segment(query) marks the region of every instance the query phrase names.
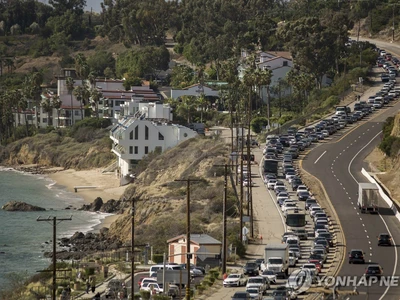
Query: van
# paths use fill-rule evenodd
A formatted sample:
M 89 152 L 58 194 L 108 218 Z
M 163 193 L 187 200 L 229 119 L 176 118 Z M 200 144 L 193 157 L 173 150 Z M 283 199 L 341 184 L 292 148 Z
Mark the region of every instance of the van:
M 149 273 L 150 277 L 157 277 L 157 271 L 162 270 L 164 267 L 163 263 L 158 265 L 154 265 L 150 267 Z M 176 264 L 167 264 L 166 266 L 165 264 L 166 270 L 181 270 L 182 268 L 180 265 Z

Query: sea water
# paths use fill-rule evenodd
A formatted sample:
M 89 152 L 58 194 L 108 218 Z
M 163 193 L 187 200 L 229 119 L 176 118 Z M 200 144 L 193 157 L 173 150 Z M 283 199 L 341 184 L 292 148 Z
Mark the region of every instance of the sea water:
M 71 220 L 57 222 L 56 229 L 57 240 L 63 237 L 69 237 L 78 231 L 85 233 L 92 230 L 97 225 L 108 215 L 76 210 L 73 208 L 79 208 L 84 204 L 84 200 L 73 193 L 66 191 L 65 187 L 60 186 L 44 175 L 35 175 L 0 167 L 0 208 L 9 201 L 19 201 L 45 208 L 47 211 L 29 212 L 11 212 L 0 209 L 0 290 L 8 285 L 8 278 L 10 273 L 26 273 L 33 275 L 49 266 L 51 261 L 42 254 L 46 251 L 52 251 L 53 224 L 52 217 L 63 218 L 71 218 Z M 48 221 L 36 221 L 39 219 L 52 218 Z

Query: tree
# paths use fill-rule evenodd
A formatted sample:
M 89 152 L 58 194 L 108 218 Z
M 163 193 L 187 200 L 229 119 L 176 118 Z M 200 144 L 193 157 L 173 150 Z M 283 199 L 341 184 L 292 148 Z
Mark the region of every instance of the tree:
M 92 107 L 94 106 L 95 108 L 95 114 L 97 118 L 99 118 L 98 109 L 98 103 L 103 96 L 103 94 L 96 88 L 92 88 L 94 89 L 91 89 L 90 95 Z
M 202 124 L 203 120 L 203 114 L 204 110 L 208 107 L 209 103 L 208 99 L 205 96 L 203 92 L 198 98 L 197 96 L 197 104 L 200 109 L 201 115 L 200 121 Z
M 73 90 L 73 94 L 78 101 L 80 102 L 80 105 L 81 115 L 83 119 L 83 105 L 82 105 L 84 100 L 85 92 L 85 87 L 81 86 L 76 86 Z
M 171 86 L 174 88 L 181 88 L 186 87 L 194 83 L 194 70 L 189 67 L 185 65 L 179 65 L 181 66 L 176 66 L 172 69 L 171 78 Z
M 57 111 L 57 127 L 61 126 L 60 125 L 60 110 L 62 105 L 62 101 L 61 101 L 59 96 L 57 95 L 53 95 L 52 100 L 52 105 Z
M 71 122 L 70 126 L 72 126 L 74 123 L 74 115 L 73 98 L 73 93 L 75 81 L 70 77 L 67 77 L 66 81 L 66 85 L 68 90 L 68 92 L 70 95 L 71 113 Z
M 53 125 L 50 114 L 51 114 L 53 108 L 51 99 L 47 97 L 45 97 L 41 102 L 41 106 L 43 109 L 47 114 L 47 122 L 48 126 Z
M 90 71 L 90 67 L 84 54 L 80 53 L 76 55 L 74 59 L 74 62 L 76 73 L 79 79 L 83 79 L 88 77 Z
M 84 9 L 86 5 L 86 0 L 49 0 L 49 4 L 54 7 L 54 13 L 59 15 L 63 15 L 66 11 L 72 11 L 78 15 L 82 15 L 84 11 Z
M 100 76 L 105 76 L 105 70 L 109 68 L 108 74 L 111 70 L 114 74 L 115 70 L 115 65 L 116 63 L 112 53 L 103 50 L 101 51 L 96 51 L 93 55 L 88 58 L 87 63 L 90 68 L 91 71 L 94 72 Z

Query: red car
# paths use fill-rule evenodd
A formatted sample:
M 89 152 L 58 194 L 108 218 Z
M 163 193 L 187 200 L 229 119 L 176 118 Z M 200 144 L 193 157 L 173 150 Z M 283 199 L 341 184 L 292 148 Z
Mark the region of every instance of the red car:
M 315 259 L 316 260 L 312 259 L 308 261 L 310 262 L 309 263 L 315 264 L 316 268 L 319 274 L 321 272 L 322 266 L 319 260 Z
M 147 278 L 145 277 L 140 277 L 138 283 L 139 289 L 141 287 L 142 281 L 144 278 Z

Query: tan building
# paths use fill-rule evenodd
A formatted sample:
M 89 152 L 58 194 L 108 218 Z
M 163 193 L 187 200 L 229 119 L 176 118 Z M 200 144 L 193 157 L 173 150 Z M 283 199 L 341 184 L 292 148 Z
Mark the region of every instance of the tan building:
M 167 241 L 168 245 L 169 252 L 169 256 L 168 261 L 171 263 L 176 263 L 180 264 L 187 263 L 186 256 L 187 252 L 194 254 L 191 259 L 191 263 L 195 265 L 201 262 L 207 261 L 208 259 L 215 260 L 217 255 L 221 255 L 222 244 L 221 242 L 206 234 L 190 234 L 190 251 L 187 251 L 186 235 L 181 235 L 173 238 Z

